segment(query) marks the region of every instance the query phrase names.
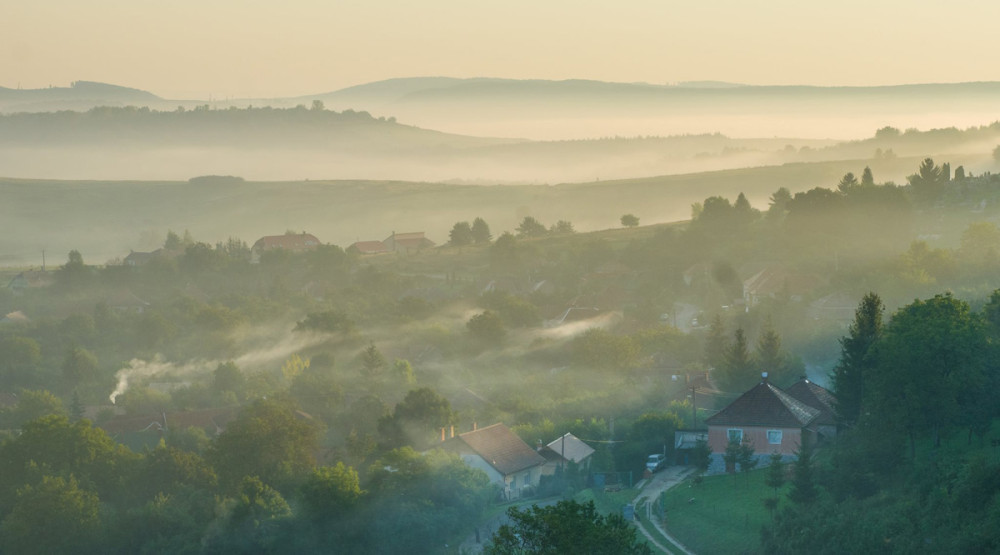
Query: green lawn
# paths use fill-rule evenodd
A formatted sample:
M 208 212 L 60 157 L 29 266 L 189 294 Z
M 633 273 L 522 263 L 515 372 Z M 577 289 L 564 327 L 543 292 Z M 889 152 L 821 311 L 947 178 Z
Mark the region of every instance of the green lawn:
M 665 511 L 665 528 L 682 543 L 696 553 L 743 553 L 758 552 L 761 527 L 771 521 L 771 514 L 764 508 L 763 499 L 773 496 L 773 490 L 764 485 L 766 469 L 758 469 L 747 476 L 742 474 L 706 477 L 701 484 L 695 485 L 691 479 L 665 492 L 663 499 Z M 784 497 L 784 491 L 780 491 L 779 497 Z

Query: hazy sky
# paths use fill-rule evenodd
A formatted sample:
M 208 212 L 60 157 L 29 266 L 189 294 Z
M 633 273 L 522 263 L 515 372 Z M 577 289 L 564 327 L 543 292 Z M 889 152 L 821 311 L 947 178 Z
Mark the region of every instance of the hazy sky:
M 319 93 L 384 78 L 429 75 L 562 79 L 573 78 L 660 83 L 696 80 L 719 80 L 758 84 L 859 85 L 1000 80 L 1000 65 L 993 63 L 1000 41 L 994 27 L 1000 16 L 1000 2 L 993 0 L 954 0 L 944 2 L 857 0 L 819 1 L 799 0 L 518 0 L 490 1 L 468 0 L 172 0 L 3 0 L 0 10 L 0 86 L 30 88 L 64 86 L 75 80 L 101 81 L 144 89 L 168 98 L 278 97 Z

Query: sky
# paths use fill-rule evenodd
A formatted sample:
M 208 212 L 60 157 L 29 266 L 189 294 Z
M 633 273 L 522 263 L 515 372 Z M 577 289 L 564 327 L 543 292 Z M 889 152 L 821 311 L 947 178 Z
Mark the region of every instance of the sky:
M 1000 64 L 993 63 L 1000 41 L 993 27 L 1000 18 L 1000 3 L 993 0 L 953 0 L 947 3 L 906 0 L 844 0 L 820 2 L 797 0 L 506 0 L 502 2 L 486 0 L 172 0 L 9 0 L 0 5 L 0 86 L 30 88 L 67 85 L 76 80 L 98 81 L 143 89 L 169 99 L 273 98 L 323 93 L 358 84 L 396 77 L 425 76 L 579 79 L 657 83 L 714 80 L 752 84 L 863 85 L 1000 80 Z

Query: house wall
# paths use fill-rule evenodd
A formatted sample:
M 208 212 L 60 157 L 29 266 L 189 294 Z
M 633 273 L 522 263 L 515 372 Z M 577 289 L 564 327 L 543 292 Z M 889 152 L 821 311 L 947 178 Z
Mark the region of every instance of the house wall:
M 799 449 L 802 437 L 802 428 L 777 428 L 742 426 L 731 425 L 729 426 L 709 426 L 708 439 L 709 446 L 713 454 L 720 454 L 724 453 L 728 444 L 728 429 L 742 429 L 744 439 L 749 441 L 757 454 L 769 454 L 776 451 L 783 455 L 792 455 Z M 772 430 L 781 430 L 781 444 L 770 444 L 767 432 Z
M 488 463 L 479 455 L 472 453 L 462 453 L 461 457 L 465 464 L 473 468 L 479 469 L 485 472 L 489 478 L 491 482 L 503 488 L 506 484 L 504 476 L 498 472 L 495 468 Z

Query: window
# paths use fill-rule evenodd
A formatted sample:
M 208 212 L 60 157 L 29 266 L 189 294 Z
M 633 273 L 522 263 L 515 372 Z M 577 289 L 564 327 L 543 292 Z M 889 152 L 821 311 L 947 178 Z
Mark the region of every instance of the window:
M 782 441 L 782 430 L 767 430 L 768 443 L 774 445 L 780 445 Z
M 743 435 L 743 429 L 727 429 L 727 438 L 729 442 L 742 443 Z

